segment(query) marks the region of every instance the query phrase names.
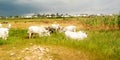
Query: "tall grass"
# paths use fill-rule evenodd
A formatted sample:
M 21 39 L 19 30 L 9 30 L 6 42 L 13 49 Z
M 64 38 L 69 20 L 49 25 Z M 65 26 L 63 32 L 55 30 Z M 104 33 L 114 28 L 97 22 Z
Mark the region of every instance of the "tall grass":
M 29 46 L 30 43 L 41 45 L 53 45 L 64 46 L 79 50 L 85 51 L 86 52 L 90 52 L 91 54 L 92 55 L 96 55 L 95 58 L 95 59 L 99 60 L 103 59 L 101 60 L 118 60 L 120 59 L 119 55 L 120 57 L 120 40 L 119 35 L 120 37 L 120 31 L 88 31 L 88 37 L 86 39 L 82 40 L 79 41 L 70 39 L 65 37 L 64 34 L 65 33 L 55 33 L 50 35 L 52 36 L 46 37 L 40 37 L 36 36 L 35 38 L 28 39 L 27 36 L 27 30 L 17 29 L 11 29 L 10 32 L 8 40 L 5 41 L 5 40 L 0 39 L 0 45 L 8 45 L 18 47 L 22 47 Z M 91 56 L 91 60 L 93 60 L 93 59 Z
M 91 26 L 102 26 L 100 25 L 109 26 L 118 26 L 119 24 L 119 16 L 95 16 L 97 17 L 89 18 L 81 18 L 81 17 L 77 20 L 81 20 L 84 24 L 87 24 Z

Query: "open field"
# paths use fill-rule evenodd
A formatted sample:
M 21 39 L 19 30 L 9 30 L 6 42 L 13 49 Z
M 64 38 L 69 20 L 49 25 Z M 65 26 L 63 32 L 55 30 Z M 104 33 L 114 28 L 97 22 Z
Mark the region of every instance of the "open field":
M 92 19 L 92 21 L 87 21 L 90 19 L 86 18 L 71 18 L 70 20 L 68 19 L 62 20 L 64 19 L 28 19 L 10 20 L 6 20 L 8 22 L 12 24 L 12 28 L 10 29 L 9 38 L 6 40 L 4 40 L 0 39 L 0 59 L 3 60 L 22 60 L 22 59 L 24 55 L 20 52 L 26 48 L 29 48 L 35 45 L 47 48 L 51 51 L 47 54 L 51 55 L 53 60 L 119 60 L 120 58 L 120 37 L 119 39 L 120 34 L 120 30 L 118 30 L 118 26 L 114 24 L 115 22 L 114 23 L 109 25 L 106 23 L 106 25 L 98 22 L 99 23 L 94 23 L 97 22 L 93 20 L 95 19 Z M 73 25 L 77 26 L 77 30 L 82 30 L 88 33 L 88 37 L 86 39 L 79 41 L 74 40 L 70 39 L 67 39 L 64 35 L 64 33 L 55 33 L 50 35 L 52 36 L 48 37 L 38 37 L 38 36 L 34 38 L 28 39 L 27 36 L 28 38 L 27 32 L 27 28 L 32 25 L 40 25 L 49 26 L 53 23 L 58 23 L 62 26 Z M 1 20 L 0 22 L 4 22 L 5 20 Z M 8 24 L 4 24 L 5 27 Z M 101 19 L 102 21 L 102 18 L 98 18 Z M 108 19 L 112 19 L 112 18 L 110 18 Z M 95 22 L 93 23 L 92 23 L 93 21 Z

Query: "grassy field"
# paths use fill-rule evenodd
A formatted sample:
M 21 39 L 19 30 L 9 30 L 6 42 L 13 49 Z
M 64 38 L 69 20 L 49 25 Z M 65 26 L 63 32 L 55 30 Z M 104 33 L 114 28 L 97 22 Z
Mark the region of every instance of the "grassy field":
M 89 18 L 69 18 L 71 19 L 66 18 L 65 20 L 61 19 L 30 19 L 12 20 L 7 20 L 8 22 L 12 24 L 12 28 L 10 29 L 9 38 L 6 40 L 4 40 L 0 39 L 0 56 L 1 60 L 13 60 L 11 59 L 16 57 L 10 57 L 10 52 L 13 51 L 17 54 L 16 55 L 23 49 L 27 47 L 31 47 L 31 44 L 40 46 L 47 47 L 51 50 L 50 54 L 53 56 L 53 60 L 119 60 L 120 58 L 120 37 L 119 39 L 120 33 L 120 29 L 119 31 L 116 22 L 112 25 L 107 22 L 106 21 L 106 25 L 100 22 L 104 22 L 102 20 L 99 22 L 98 22 L 99 20 L 98 19 L 105 19 L 102 17 L 97 17 L 95 18 L 91 18 L 90 17 L 91 21 L 89 21 Z M 56 22 L 60 24 L 62 26 L 72 25 L 76 25 L 77 26 L 77 30 L 83 30 L 88 33 L 88 37 L 86 39 L 78 41 L 76 40 L 69 39 L 64 36 L 64 33 L 55 33 L 50 35 L 52 36 L 46 37 L 40 37 L 36 36 L 35 38 L 28 39 L 27 28 L 32 25 L 43 25 L 48 26 L 53 23 L 57 23 Z M 114 17 L 110 18 L 106 18 L 109 19 L 115 19 L 115 21 L 116 21 L 116 18 L 112 18 Z M 94 19 L 96 19 L 94 23 L 93 22 Z M 4 20 L 0 21 L 3 22 Z M 6 26 L 6 24 L 3 25 Z

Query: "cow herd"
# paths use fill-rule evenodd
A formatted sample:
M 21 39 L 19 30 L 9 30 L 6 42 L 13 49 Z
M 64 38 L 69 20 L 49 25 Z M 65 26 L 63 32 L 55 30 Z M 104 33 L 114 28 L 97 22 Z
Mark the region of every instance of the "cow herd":
M 64 27 L 63 27 L 58 24 L 50 24 L 52 25 L 47 27 L 45 26 L 30 26 L 28 29 L 29 38 L 30 38 L 34 35 L 32 34 L 38 34 L 40 36 L 50 36 L 51 33 L 58 32 L 63 32 L 67 39 L 68 38 L 79 40 L 84 40 L 82 39 L 87 38 L 87 33 L 83 31 L 76 31 L 76 26 L 72 25 Z
M 72 25 L 71 25 L 64 27 L 60 26 L 60 24 L 54 23 L 56 24 L 52 24 L 49 26 L 30 26 L 28 27 L 28 31 L 26 32 L 28 35 L 29 39 L 33 37 L 34 34 L 38 34 L 40 36 L 38 37 L 45 36 L 50 36 L 52 33 L 57 32 L 61 32 L 59 33 L 63 32 L 66 38 L 68 38 L 78 40 L 84 40 L 82 39 L 87 38 L 87 33 L 83 31 L 76 31 L 76 26 Z M 2 24 L 0 24 L 0 38 L 1 38 L 5 40 L 8 38 L 9 34 L 9 29 L 11 28 L 11 24 L 7 24 L 9 25 L 6 27 L 2 27 Z

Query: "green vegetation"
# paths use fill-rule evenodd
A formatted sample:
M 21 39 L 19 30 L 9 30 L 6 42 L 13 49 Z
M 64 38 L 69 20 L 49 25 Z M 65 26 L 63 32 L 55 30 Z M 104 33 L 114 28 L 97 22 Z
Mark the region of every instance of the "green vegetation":
M 97 17 L 83 18 L 79 17 L 81 18 L 78 19 L 83 21 L 83 23 L 88 24 L 91 26 L 95 26 L 104 25 L 110 26 L 117 25 L 119 20 L 118 17 L 119 16 L 97 16 Z
M 78 41 L 76 40 L 69 39 L 64 36 L 64 33 L 55 33 L 50 35 L 52 36 L 46 37 L 39 37 L 37 36 L 33 38 L 29 39 L 28 38 L 27 30 L 25 29 L 16 29 L 14 28 L 10 30 L 9 36 L 7 40 L 4 40 L 0 39 L 0 46 L 4 46 L 15 47 L 22 49 L 21 48 L 31 45 L 29 44 L 32 43 L 37 45 L 41 45 L 56 46 L 68 47 L 69 48 L 79 50 L 87 53 L 85 54 L 88 54 L 89 58 L 89 60 L 118 60 L 120 59 L 119 55 L 120 57 L 120 31 L 119 29 L 115 29 L 116 27 L 119 28 L 120 22 L 120 16 L 111 16 L 113 17 L 107 16 L 100 16 L 98 17 L 79 17 L 75 18 L 53 19 L 33 19 L 35 20 L 30 19 L 18 20 L 13 20 L 15 24 L 16 23 L 23 22 L 27 23 L 35 21 L 40 22 L 45 22 L 46 24 L 46 21 L 67 21 L 74 20 L 81 21 L 79 22 L 83 24 L 83 25 L 95 27 L 97 26 L 101 27 L 105 27 L 108 26 L 110 28 L 114 28 L 111 30 L 104 30 L 106 29 L 100 30 L 84 30 L 88 33 L 88 37 L 86 39 Z M 13 21 L 11 20 L 7 20 L 8 22 Z M 1 20 L 1 22 L 4 22 L 4 20 Z M 60 58 L 60 57 L 58 58 L 59 60 Z M 8 49 L 10 49 L 9 47 Z M 55 58 L 57 59 L 57 57 Z
M 29 43 L 31 43 L 41 45 L 52 45 L 63 46 L 79 50 L 89 52 L 92 54 L 90 55 L 96 55 L 95 58 L 96 56 L 95 60 L 99 60 L 97 59 L 104 60 L 118 60 L 120 59 L 119 55 L 120 57 L 120 40 L 119 35 L 120 37 L 120 31 L 88 31 L 88 38 L 85 39 L 80 41 L 69 39 L 65 38 L 64 34 L 62 33 L 55 33 L 53 34 L 49 37 L 38 37 L 38 36 L 34 38 L 28 39 L 27 37 L 26 30 L 16 29 L 12 29 L 10 32 L 10 36 L 7 41 L 1 40 L 0 41 L 0 45 L 6 45 L 18 47 L 21 48 L 19 47 L 24 47 L 29 45 Z M 93 60 L 92 57 L 91 59 Z

